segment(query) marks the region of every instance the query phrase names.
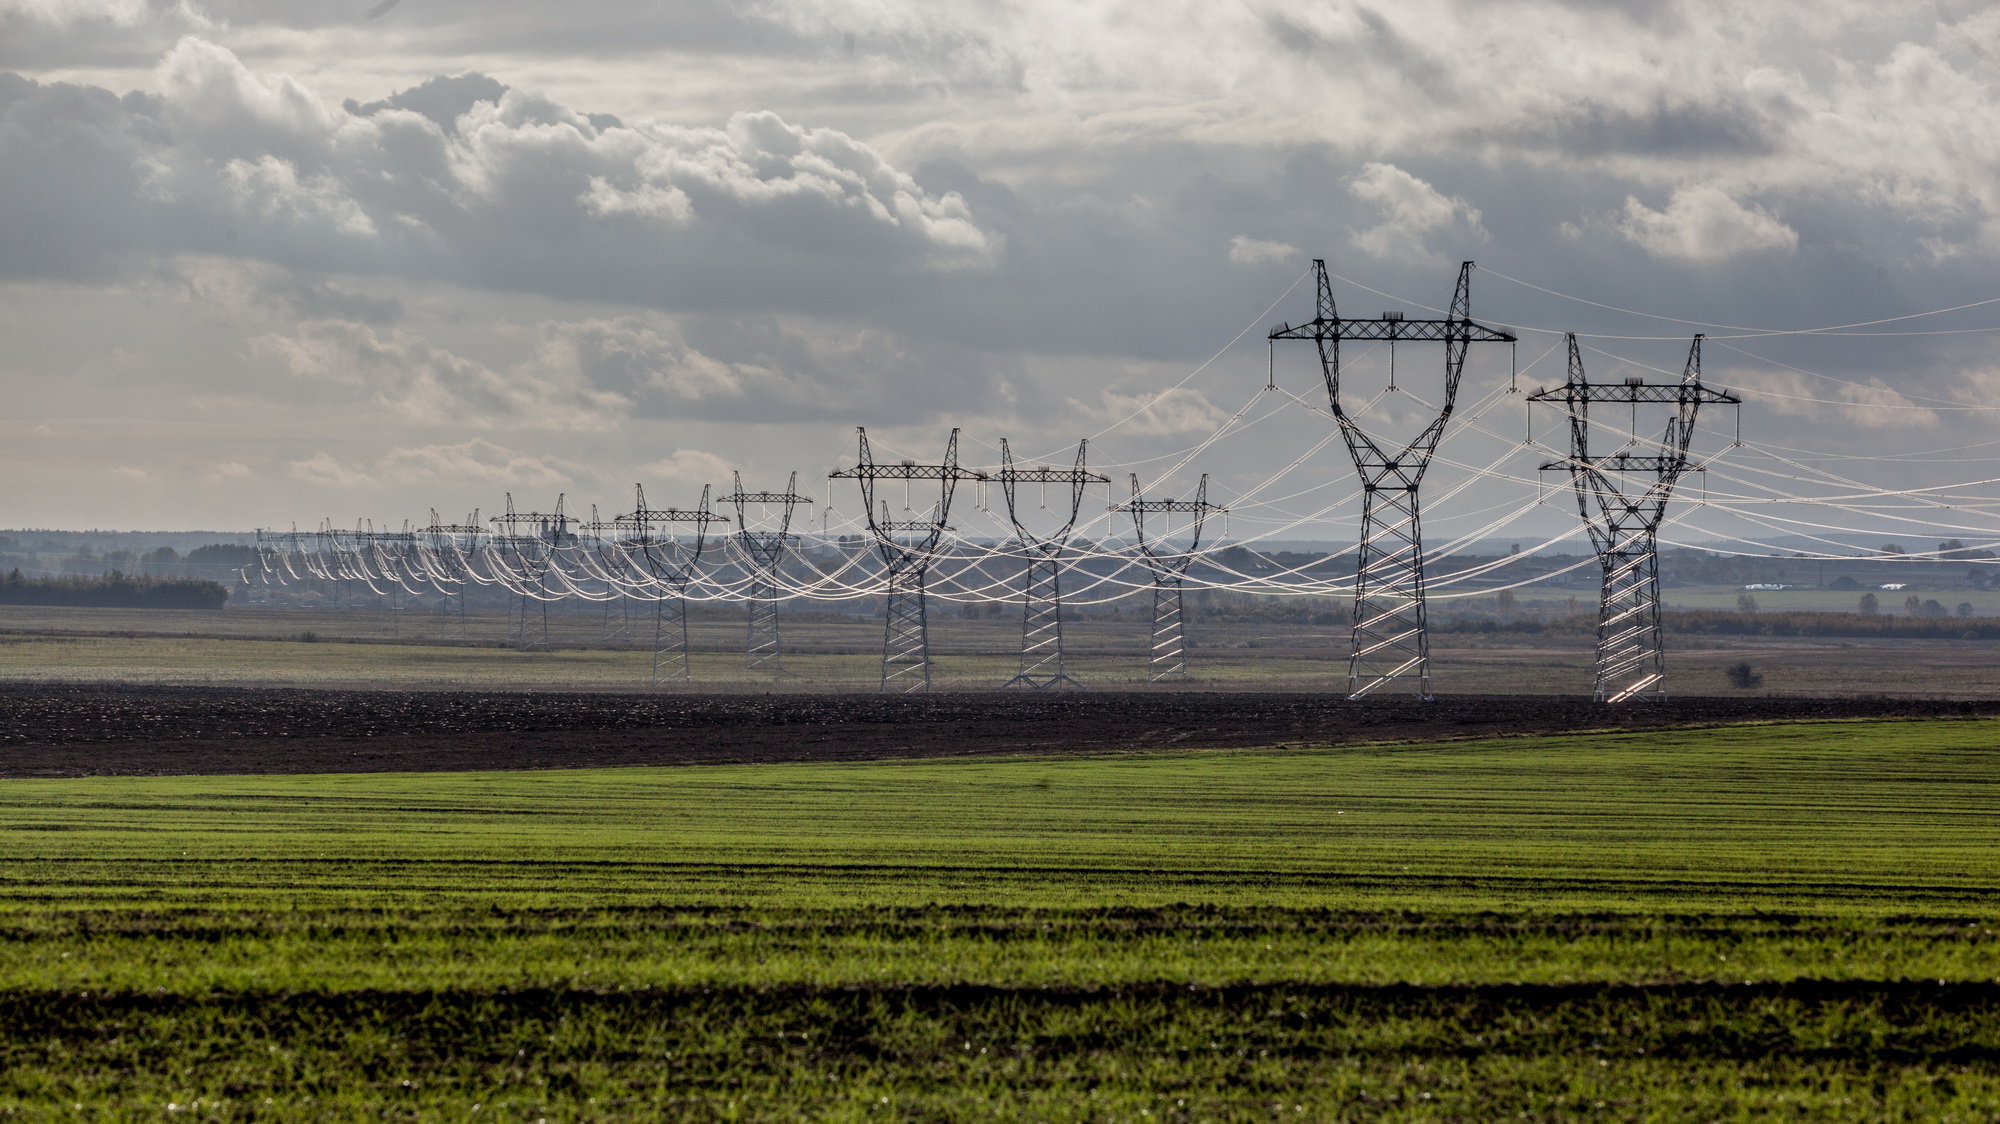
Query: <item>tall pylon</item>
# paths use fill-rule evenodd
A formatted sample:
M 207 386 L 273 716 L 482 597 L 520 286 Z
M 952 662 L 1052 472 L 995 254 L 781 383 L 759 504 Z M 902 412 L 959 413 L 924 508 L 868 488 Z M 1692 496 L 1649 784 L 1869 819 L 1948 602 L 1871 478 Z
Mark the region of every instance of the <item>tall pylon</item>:
M 750 573 L 745 669 L 783 670 L 777 602 L 779 569 L 793 536 L 789 530 L 796 507 L 813 504 L 813 498 L 797 493 L 797 472 L 792 473 L 784 492 L 745 492 L 739 472 L 733 474 L 734 492 L 720 501 L 735 505 L 737 528 L 733 537 L 745 557 Z M 750 511 L 753 505 L 760 510 L 757 516 Z
M 573 519 L 564 513 L 565 496 L 559 495 L 553 512 L 517 512 L 510 493 L 506 493 L 504 514 L 489 519 L 497 528 L 491 540 L 511 572 L 517 595 L 516 648 L 523 651 L 545 651 L 550 645 L 549 604 L 564 592 L 544 585 L 560 550 L 574 544 Z
M 1740 397 L 1705 387 L 1700 380 L 1703 335 L 1695 334 L 1679 383 L 1650 383 L 1630 377 L 1621 384 L 1593 384 L 1587 378 L 1574 333 L 1568 335 L 1568 375 L 1563 386 L 1529 395 L 1528 402 L 1561 405 L 1569 422 L 1570 452 L 1566 458 L 1541 464 L 1541 471 L 1566 471 L 1602 570 L 1593 695 L 1597 701 L 1657 700 L 1667 698 L 1660 612 L 1657 535 L 1676 484 L 1690 469 L 1690 450 L 1700 405 L 1712 403 L 1741 406 Z M 1632 429 L 1615 452 L 1602 456 L 1591 454 L 1589 406 L 1597 402 L 1632 406 Z M 1638 437 L 1638 406 L 1656 404 L 1672 407 L 1655 451 L 1631 451 L 1653 442 Z
M 1139 549 L 1152 578 L 1152 629 L 1148 671 L 1151 682 L 1186 680 L 1187 673 L 1183 579 L 1196 554 L 1207 515 L 1227 510 L 1206 500 L 1207 474 L 1201 476 L 1193 499 L 1144 499 L 1137 474 L 1130 476 L 1132 500 L 1120 506 L 1131 515 Z M 1173 532 L 1171 517 L 1174 513 L 1194 516 L 1184 527 L 1189 539 L 1177 549 L 1168 542 Z M 1147 514 L 1168 516 L 1164 529 L 1156 522 L 1150 536 L 1145 522 Z
M 1315 342 L 1332 412 L 1362 483 L 1363 501 L 1349 664 L 1349 698 L 1358 698 L 1394 685 L 1404 685 L 1420 698 L 1431 699 L 1419 487 L 1453 410 L 1470 342 L 1516 342 L 1515 334 L 1473 322 L 1469 315 L 1470 260 L 1462 264 L 1449 314 L 1443 319 L 1409 319 L 1399 312 L 1383 313 L 1379 319 L 1344 319 L 1338 314 L 1324 260 L 1313 262 L 1317 291 L 1316 316 L 1298 327 L 1286 323 L 1268 333 L 1271 340 L 1309 340 Z M 1342 394 L 1340 343 L 1345 340 L 1389 343 L 1392 373 L 1394 348 L 1398 342 L 1432 342 L 1444 344 L 1444 383 L 1441 403 L 1431 421 L 1413 438 L 1400 446 L 1369 434 L 1348 412 Z
M 987 480 L 986 474 L 960 467 L 957 461 L 958 428 L 952 430 L 942 462 L 922 465 L 910 459 L 887 465 L 875 461 L 864 427 L 858 429 L 859 453 L 856 467 L 831 473 L 828 478 L 858 480 L 870 530 L 886 572 L 885 638 L 880 691 L 887 693 L 928 693 L 932 681 L 924 584 L 944 535 L 953 495 L 959 480 Z M 878 511 L 876 483 L 883 480 L 937 481 L 940 496 L 927 517 L 894 519 L 885 500 Z
M 1061 591 L 1061 554 L 1078 519 L 1087 485 L 1108 482 L 1108 478 L 1086 469 L 1087 439 L 1079 442 L 1074 466 L 1065 469 L 1042 465 L 1024 469 L 1015 466 L 1008 441 L 1001 439 L 1002 466 L 996 476 L 1001 484 L 1009 517 L 1026 557 L 1023 594 L 1023 634 L 1018 672 L 1002 688 L 1024 687 L 1029 689 L 1080 688 L 1081 684 L 1067 674 L 1063 641 Z M 1060 486 L 1054 513 L 1061 521 L 1053 530 L 1030 532 L 1017 493 L 1022 484 L 1038 485 L 1043 496 L 1039 510 L 1048 510 L 1047 489 L 1051 483 Z
M 651 508 L 647 504 L 642 485 L 635 485 L 635 510 L 615 518 L 611 524 L 618 529 L 618 544 L 654 581 L 656 586 L 652 672 L 651 683 L 692 680 L 686 610 L 686 591 L 702 556 L 709 524 L 727 520 L 710 512 L 710 487 L 704 486 L 699 504 L 695 509 Z M 682 524 L 693 524 L 692 541 L 677 532 Z

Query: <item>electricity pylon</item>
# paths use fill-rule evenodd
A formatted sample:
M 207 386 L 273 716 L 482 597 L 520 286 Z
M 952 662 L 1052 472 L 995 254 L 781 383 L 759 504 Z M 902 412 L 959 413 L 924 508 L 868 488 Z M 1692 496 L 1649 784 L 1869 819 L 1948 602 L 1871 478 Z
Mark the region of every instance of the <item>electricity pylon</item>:
M 654 600 L 655 610 L 652 683 L 691 680 L 685 592 L 703 552 L 708 524 L 728 521 L 710 511 L 710 488 L 705 486 L 696 509 L 648 508 L 642 485 L 635 485 L 635 510 L 611 521 L 619 536 L 618 547 L 639 562 L 660 587 Z M 691 544 L 675 532 L 681 524 L 694 524 Z
M 784 492 L 745 492 L 739 472 L 733 474 L 735 491 L 720 501 L 735 505 L 737 528 L 734 538 L 751 565 L 745 668 L 769 667 L 774 671 L 782 670 L 780 636 L 777 601 L 779 568 L 791 540 L 789 529 L 796 507 L 813 504 L 812 498 L 797 493 L 797 473 L 793 471 Z M 761 516 L 753 521 L 749 505 L 758 505 Z M 775 531 L 771 528 L 771 508 L 777 508 Z
M 480 523 L 476 508 L 462 524 L 445 524 L 435 509 L 431 509 L 431 524 L 417 530 L 417 551 L 427 580 L 442 596 L 437 612 L 439 639 L 453 638 L 454 626 L 457 639 L 466 639 L 468 632 L 465 592 L 470 581 L 467 555 L 477 553 L 486 530 Z
M 1149 675 L 1153 682 L 1187 679 L 1183 586 L 1184 574 L 1196 556 L 1206 516 L 1228 510 L 1206 501 L 1207 474 L 1202 475 L 1192 500 L 1167 499 L 1143 500 L 1137 474 L 1131 475 L 1132 501 L 1120 506 L 1130 514 L 1141 556 L 1152 576 L 1152 626 Z M 1164 536 L 1172 534 L 1171 514 L 1192 514 L 1188 541 L 1182 549 L 1170 549 Z M 1169 516 L 1164 533 L 1157 527 L 1150 539 L 1144 522 L 1147 514 Z
M 518 587 L 517 650 L 536 651 L 547 649 L 550 641 L 548 611 L 550 602 L 563 592 L 542 587 L 560 549 L 574 544 L 573 519 L 564 513 L 565 496 L 559 495 L 554 512 L 516 512 L 509 492 L 505 500 L 505 514 L 489 518 L 496 527 L 493 544 L 508 563 Z
M 1018 674 L 1002 686 L 1041 689 L 1082 686 L 1065 672 L 1060 589 L 1061 555 L 1079 515 L 1087 484 L 1108 482 L 1108 478 L 1085 469 L 1087 440 L 1079 442 L 1075 464 L 1070 468 L 1039 467 L 1016 469 L 1007 440 L 1001 439 L 1002 467 L 996 477 L 1002 486 L 1009 517 L 1027 556 L 1023 596 L 1023 635 Z M 1043 510 L 1047 509 L 1047 486 L 1053 483 L 1067 488 L 1067 513 L 1058 528 L 1046 534 L 1033 534 L 1025 527 L 1017 500 L 1017 486 L 1024 483 L 1041 485 Z M 1057 513 L 1062 511 L 1060 490 Z
M 1656 700 L 1666 698 L 1656 536 L 1675 486 L 1690 467 L 1689 451 L 1700 406 L 1707 403 L 1741 405 L 1737 396 L 1705 387 L 1700 380 L 1703 335 L 1694 335 L 1681 381 L 1662 384 L 1629 377 L 1623 384 L 1593 384 L 1586 377 L 1575 334 L 1569 334 L 1568 375 L 1563 387 L 1533 393 L 1527 401 L 1557 404 L 1567 412 L 1570 440 L 1570 456 L 1540 465 L 1542 471 L 1566 471 L 1601 566 L 1602 576 L 1593 693 L 1597 701 Z M 1589 408 L 1592 403 L 1630 404 L 1633 430 L 1616 452 L 1606 455 L 1591 454 Z M 1638 452 L 1638 405 L 1657 404 L 1673 407 L 1655 452 Z
M 959 480 L 986 480 L 985 474 L 960 467 L 957 462 L 958 429 L 953 428 L 942 463 L 921 465 L 909 459 L 896 464 L 875 463 L 864 428 L 859 428 L 859 461 L 853 469 L 830 472 L 829 479 L 854 479 L 859 482 L 869 527 L 886 570 L 887 598 L 881 692 L 906 693 L 927 692 L 931 685 L 931 663 L 928 645 L 925 582 L 946 529 L 950 505 Z M 885 500 L 877 511 L 876 483 L 883 480 L 938 481 L 940 496 L 928 517 L 893 520 Z
M 1350 650 L 1349 698 L 1358 698 L 1392 684 L 1407 683 L 1419 698 L 1431 698 L 1419 493 L 1420 484 L 1454 408 L 1468 348 L 1471 342 L 1515 342 L 1513 333 L 1479 324 L 1469 318 L 1469 283 L 1473 262 L 1463 262 L 1450 309 L 1445 319 L 1408 319 L 1401 313 L 1385 313 L 1378 319 L 1342 319 L 1337 312 L 1324 260 L 1314 260 L 1318 304 L 1314 320 L 1300 326 L 1282 325 L 1268 334 L 1270 340 L 1312 340 L 1316 345 L 1331 408 L 1362 484 L 1363 505 Z M 1342 397 L 1340 343 L 1344 340 L 1388 342 L 1392 352 L 1397 342 L 1434 342 L 1444 344 L 1444 389 L 1435 417 L 1412 440 L 1401 446 L 1372 437 L 1347 411 Z

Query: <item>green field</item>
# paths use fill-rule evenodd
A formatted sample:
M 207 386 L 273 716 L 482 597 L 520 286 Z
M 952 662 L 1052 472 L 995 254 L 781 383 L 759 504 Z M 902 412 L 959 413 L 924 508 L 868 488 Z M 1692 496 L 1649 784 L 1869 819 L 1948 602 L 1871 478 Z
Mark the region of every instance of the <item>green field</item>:
M 22 1117 L 885 1120 L 1993 1120 L 2000 1107 L 2000 728 L 1989 721 L 1828 724 L 1351 749 L 1040 759 L 458 774 L 0 781 L 0 1114 Z

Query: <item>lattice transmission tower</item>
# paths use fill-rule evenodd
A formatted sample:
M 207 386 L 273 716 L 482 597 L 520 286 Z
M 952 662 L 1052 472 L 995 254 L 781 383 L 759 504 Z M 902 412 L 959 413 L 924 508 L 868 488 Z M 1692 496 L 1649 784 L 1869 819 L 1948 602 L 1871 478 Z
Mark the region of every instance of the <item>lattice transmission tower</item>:
M 748 604 L 748 629 L 745 654 L 745 669 L 769 668 L 774 671 L 782 670 L 778 607 L 779 569 L 793 536 L 788 531 L 797 507 L 815 502 L 797 491 L 797 472 L 792 473 L 784 492 L 745 492 L 739 473 L 733 473 L 734 493 L 720 500 L 735 506 L 737 529 L 733 536 L 749 563 L 751 583 Z
M 1206 501 L 1207 474 L 1201 476 L 1193 499 L 1144 499 L 1137 474 L 1130 476 L 1132 500 L 1120 506 L 1130 514 L 1141 556 L 1152 576 L 1152 621 L 1149 676 L 1153 682 L 1187 679 L 1183 578 L 1196 555 L 1207 516 L 1228 510 Z M 1190 538 L 1178 549 L 1169 544 L 1174 513 L 1194 516 L 1183 528 Z M 1150 536 L 1144 520 L 1148 514 L 1167 517 L 1165 527 L 1156 522 Z
M 612 520 L 619 547 L 643 566 L 661 588 L 655 600 L 652 683 L 692 680 L 685 591 L 694 574 L 705 546 L 707 526 L 727 519 L 710 511 L 710 487 L 704 486 L 699 504 L 695 509 L 649 508 L 641 485 L 635 485 L 635 510 Z M 692 541 L 678 533 L 680 526 L 693 524 Z
M 505 514 L 489 518 L 496 528 L 491 541 L 519 585 L 516 618 L 518 651 L 545 651 L 549 645 L 549 605 L 562 591 L 543 588 L 546 579 L 555 563 L 558 550 L 575 544 L 574 524 L 578 521 L 564 513 L 565 496 L 559 495 L 553 512 L 516 512 L 510 492 L 505 495 Z
M 881 690 L 886 693 L 927 692 L 931 684 L 931 662 L 928 644 L 925 581 L 947 527 L 948 514 L 957 483 L 963 480 L 985 480 L 986 474 L 960 467 L 957 461 L 958 429 L 953 428 L 942 463 L 920 465 L 911 459 L 888 465 L 874 461 L 865 428 L 860 428 L 858 464 L 852 469 L 829 473 L 829 479 L 854 479 L 859 482 L 869 527 L 886 570 L 887 597 Z M 908 482 L 933 480 L 939 484 L 939 498 L 927 517 L 894 520 L 885 499 L 877 510 L 877 483 L 887 480 L 905 481 L 905 509 L 908 513 Z
M 435 509 L 431 509 L 431 523 L 416 530 L 418 550 L 428 580 L 441 594 L 436 616 L 438 639 L 465 639 L 469 632 L 465 596 L 470 580 L 467 557 L 477 554 L 488 530 L 480 523 L 477 509 L 473 510 L 462 524 L 445 524 Z
M 1397 311 L 1372 319 L 1343 319 L 1337 311 L 1324 260 L 1314 260 L 1317 303 L 1315 319 L 1299 326 L 1284 324 L 1269 333 L 1270 340 L 1309 340 L 1315 342 L 1332 412 L 1363 486 L 1363 504 L 1350 649 L 1349 698 L 1358 698 L 1394 684 L 1407 684 L 1419 698 L 1431 698 L 1419 487 L 1451 415 L 1470 343 L 1516 341 L 1515 334 L 1473 322 L 1469 315 L 1469 285 L 1473 262 L 1463 262 L 1449 312 L 1445 319 L 1409 319 Z M 1444 382 L 1442 399 L 1432 420 L 1404 445 L 1369 434 L 1347 410 L 1342 391 L 1340 343 L 1350 341 L 1388 342 L 1392 350 L 1399 341 L 1444 344 Z
M 1676 484 L 1690 469 L 1690 450 L 1699 408 L 1706 403 L 1740 405 L 1740 398 L 1701 384 L 1702 335 L 1694 335 L 1682 378 L 1678 383 L 1648 383 L 1641 378 L 1628 378 L 1621 384 L 1591 383 L 1586 376 L 1575 334 L 1568 335 L 1568 376 L 1563 386 L 1529 395 L 1528 402 L 1557 404 L 1566 412 L 1570 439 L 1570 456 L 1540 465 L 1543 471 L 1566 471 L 1602 570 L 1593 692 L 1598 701 L 1654 700 L 1666 698 L 1664 653 L 1661 633 L 1657 533 Z M 1594 403 L 1631 405 L 1632 429 L 1615 452 L 1599 456 L 1591 452 L 1589 407 Z M 1658 443 L 1638 437 L 1638 406 L 1658 403 L 1672 408 Z
M 1002 688 L 1023 687 L 1031 689 L 1080 688 L 1080 684 L 1066 673 L 1064 658 L 1061 593 L 1061 556 L 1079 515 L 1087 485 L 1108 482 L 1108 478 L 1085 468 L 1087 440 L 1079 442 L 1074 466 L 1066 468 L 1039 466 L 1023 469 L 1015 466 L 1007 440 L 1001 439 L 1002 466 L 996 476 L 1002 487 L 1009 517 L 1027 558 L 1023 581 L 1023 633 L 1018 674 L 1004 684 Z M 1045 533 L 1031 532 L 1025 524 L 1017 490 L 1024 484 L 1040 487 L 1040 510 L 1049 510 L 1047 490 L 1052 483 L 1058 486 L 1056 513 L 1061 525 Z

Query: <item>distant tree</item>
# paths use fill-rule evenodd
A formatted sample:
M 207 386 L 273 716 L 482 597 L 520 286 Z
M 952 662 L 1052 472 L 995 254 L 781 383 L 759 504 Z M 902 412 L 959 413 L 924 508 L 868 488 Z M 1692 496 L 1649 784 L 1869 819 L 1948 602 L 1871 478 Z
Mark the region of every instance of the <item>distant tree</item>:
M 1753 689 L 1762 685 L 1763 677 L 1747 662 L 1741 662 L 1724 668 L 1728 682 L 1733 686 L 1740 689 Z
M 191 551 L 185 558 L 189 563 L 199 565 L 221 565 L 240 566 L 256 561 L 256 549 L 249 545 L 217 543 L 199 547 Z
M 1504 618 L 1516 608 L 1517 598 L 1512 590 L 1503 589 L 1497 593 L 1495 598 L 1497 613 Z
M 1934 599 L 1927 599 L 1922 602 L 1921 607 L 1922 615 L 1927 618 L 1941 618 L 1948 615 L 1947 610 L 1942 603 Z
M 1956 615 L 1961 618 L 1965 618 L 1969 619 L 1975 615 L 1975 608 L 1973 604 L 1969 602 L 1962 602 L 1957 606 Z
M 1860 588 L 1860 584 L 1850 575 L 1841 575 L 1828 585 L 1829 589 L 1840 591 L 1852 591 Z
M 1737 610 L 1742 613 L 1756 613 L 1758 609 L 1758 604 L 1755 598 L 1747 593 L 1739 595 L 1736 602 Z
M 1860 598 L 1858 604 L 1858 611 L 1863 614 L 1875 614 L 1879 608 L 1879 600 L 1873 592 L 1866 592 Z
M 1923 614 L 1923 599 L 1913 594 L 1906 597 L 1904 604 L 1905 613 L 1911 617 L 1917 617 Z
M 1887 543 L 1879 548 L 1880 553 L 1887 555 L 1902 555 L 1906 553 L 1903 547 L 1895 543 Z

